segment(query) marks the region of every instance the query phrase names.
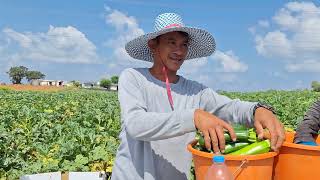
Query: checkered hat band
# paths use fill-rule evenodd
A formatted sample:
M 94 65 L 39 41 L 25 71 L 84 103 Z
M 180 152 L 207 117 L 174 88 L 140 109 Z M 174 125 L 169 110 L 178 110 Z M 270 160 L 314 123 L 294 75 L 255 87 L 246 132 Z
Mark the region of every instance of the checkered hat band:
M 178 15 L 174 13 L 165 13 L 160 15 L 156 18 L 155 25 L 155 31 L 158 31 L 168 27 L 169 26 L 174 24 L 177 25 L 180 27 L 183 27 L 184 25 L 182 21 L 182 18 Z M 179 27 L 178 26 L 174 26 L 177 27 Z
M 168 28 L 177 27 L 181 27 L 181 25 L 179 24 L 173 24 L 169 25 L 163 28 Z

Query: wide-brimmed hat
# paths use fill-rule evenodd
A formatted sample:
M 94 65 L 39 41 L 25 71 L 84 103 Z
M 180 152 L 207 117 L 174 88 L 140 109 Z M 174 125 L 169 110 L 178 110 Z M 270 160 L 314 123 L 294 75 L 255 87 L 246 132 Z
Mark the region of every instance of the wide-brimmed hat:
M 128 54 L 133 58 L 141 60 L 153 62 L 152 54 L 148 46 L 148 41 L 155 38 L 160 35 L 162 35 L 169 32 L 178 31 L 186 32 L 189 36 L 189 40 L 188 53 L 185 60 L 203 57 L 210 56 L 215 50 L 215 41 L 212 35 L 208 32 L 202 29 L 191 27 L 184 26 L 182 19 L 178 14 L 172 13 L 165 13 L 160 15 L 156 18 L 155 23 L 154 32 L 143 35 L 136 38 L 132 40 L 126 44 L 125 48 Z

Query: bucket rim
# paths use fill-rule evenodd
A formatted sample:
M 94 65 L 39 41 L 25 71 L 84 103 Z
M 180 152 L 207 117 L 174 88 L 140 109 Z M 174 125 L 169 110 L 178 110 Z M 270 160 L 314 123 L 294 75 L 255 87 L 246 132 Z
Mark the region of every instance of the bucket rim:
M 298 144 L 293 143 L 289 142 L 284 142 L 282 146 L 283 147 L 288 147 L 296 149 L 306 150 L 311 151 L 319 151 L 320 153 L 320 146 L 313 146 Z
M 273 158 L 278 155 L 278 152 L 270 152 L 261 154 L 253 155 L 222 155 L 224 156 L 226 160 L 236 160 L 240 161 L 245 160 L 260 160 L 264 159 Z M 216 154 L 204 152 L 193 148 L 192 146 L 196 144 L 199 141 L 195 140 L 194 140 L 187 144 L 187 150 L 193 154 L 191 155 L 195 155 L 208 158 L 211 158 Z
M 289 148 L 305 150 L 312 151 L 320 151 L 320 146 L 312 146 L 300 144 L 295 144 L 297 143 L 292 142 L 294 138 L 296 132 L 294 131 L 290 132 L 287 132 L 285 133 L 286 137 L 286 139 L 282 146 L 283 147 L 289 147 Z M 319 144 L 320 139 L 320 136 L 318 136 L 317 138 L 316 136 L 316 140 Z

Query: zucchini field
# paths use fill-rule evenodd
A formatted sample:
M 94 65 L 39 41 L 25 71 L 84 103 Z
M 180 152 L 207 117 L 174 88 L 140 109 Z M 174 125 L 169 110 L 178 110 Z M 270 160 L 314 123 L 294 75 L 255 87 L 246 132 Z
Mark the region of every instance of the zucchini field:
M 119 144 L 118 136 L 120 129 L 120 110 L 117 98 L 117 94 L 113 92 L 82 90 L 66 90 L 54 92 L 26 91 L 17 91 L 5 89 L 0 90 L 0 180 L 9 179 L 18 179 L 20 175 L 45 172 L 62 171 L 106 171 L 111 173 L 111 169 L 117 148 Z M 279 119 L 284 123 L 286 127 L 295 128 L 302 119 L 304 114 L 310 105 L 319 97 L 319 93 L 305 90 L 303 91 L 271 91 L 248 93 L 243 93 L 219 92 L 230 97 L 250 101 L 260 101 L 268 103 L 275 107 Z
M 117 138 L 120 128 L 120 111 L 117 99 L 117 94 L 108 92 L 79 90 L 52 92 L 32 92 L 22 91 L 0 90 L 0 179 L 18 179 L 20 175 L 25 174 L 58 171 L 106 171 L 110 173 L 113 161 L 119 142 Z

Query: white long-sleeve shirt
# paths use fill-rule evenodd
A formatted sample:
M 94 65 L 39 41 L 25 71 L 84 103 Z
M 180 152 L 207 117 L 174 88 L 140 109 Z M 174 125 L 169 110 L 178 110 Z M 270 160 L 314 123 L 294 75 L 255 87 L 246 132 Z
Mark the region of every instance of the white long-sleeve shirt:
M 117 152 L 112 174 L 112 180 L 185 180 L 189 175 L 192 157 L 186 148 L 188 143 L 194 139 L 196 130 L 193 119 L 195 109 L 202 109 L 211 113 L 228 122 L 232 123 L 236 122 L 241 124 L 252 125 L 253 113 L 253 106 L 257 103 L 246 102 L 238 100 L 231 100 L 230 98 L 218 94 L 211 89 L 197 82 L 186 79 L 179 75 L 178 83 L 170 83 L 174 106 L 174 110 L 172 111 L 167 95 L 165 82 L 160 81 L 151 75 L 148 68 L 141 68 L 135 69 L 129 68 L 122 72 L 119 79 L 119 98 L 121 110 L 121 132 L 119 136 L 121 143 Z

